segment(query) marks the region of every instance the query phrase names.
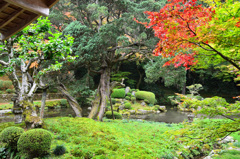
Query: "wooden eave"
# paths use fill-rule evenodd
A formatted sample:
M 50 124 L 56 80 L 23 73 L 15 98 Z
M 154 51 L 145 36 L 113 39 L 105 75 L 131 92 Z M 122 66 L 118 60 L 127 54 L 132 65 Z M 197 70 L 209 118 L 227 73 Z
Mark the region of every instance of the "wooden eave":
M 50 8 L 58 2 L 60 0 L 0 0 L 0 26 L 1 40 L 5 40 L 20 31 L 39 17 L 42 16 L 48 16 Z

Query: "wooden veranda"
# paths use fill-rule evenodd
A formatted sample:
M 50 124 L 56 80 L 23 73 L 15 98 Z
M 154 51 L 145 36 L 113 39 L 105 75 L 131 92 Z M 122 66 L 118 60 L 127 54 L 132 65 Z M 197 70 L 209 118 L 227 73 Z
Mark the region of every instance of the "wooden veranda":
M 20 31 L 40 16 L 48 16 L 50 8 L 60 0 L 0 0 L 0 26 L 1 40 L 3 40 L 7 39 L 16 33 Z

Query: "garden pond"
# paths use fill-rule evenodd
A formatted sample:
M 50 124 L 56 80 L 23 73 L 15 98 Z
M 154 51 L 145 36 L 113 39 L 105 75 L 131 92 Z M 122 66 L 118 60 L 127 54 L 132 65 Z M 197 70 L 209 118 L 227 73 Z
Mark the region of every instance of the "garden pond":
M 168 106 L 166 112 L 159 113 L 157 114 L 155 113 L 143 115 L 137 115 L 123 116 L 124 119 L 134 119 L 152 121 L 158 122 L 173 123 L 178 123 L 188 119 L 188 115 L 192 113 L 188 112 L 183 112 L 179 111 L 175 108 Z M 51 109 L 45 110 L 44 118 L 58 117 L 71 116 L 75 116 L 74 111 L 70 108 L 62 108 L 60 109 Z M 14 121 L 14 117 L 12 114 L 8 113 L 1 113 L 0 111 L 0 123 L 5 122 L 9 122 Z M 83 107 L 83 116 L 86 117 L 87 117 L 90 111 L 87 107 Z M 9 112 L 11 111 L 7 111 L 5 112 Z

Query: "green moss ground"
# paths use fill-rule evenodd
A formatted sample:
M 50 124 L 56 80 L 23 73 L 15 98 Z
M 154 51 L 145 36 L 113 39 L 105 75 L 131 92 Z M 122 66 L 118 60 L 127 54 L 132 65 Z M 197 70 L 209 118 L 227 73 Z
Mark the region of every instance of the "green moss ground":
M 91 119 L 85 118 L 73 118 L 65 117 L 63 118 L 53 118 L 45 120 L 45 125 L 46 129 L 50 130 L 54 135 L 54 139 L 52 144 L 52 148 L 56 147 L 56 145 L 64 145 L 67 149 L 67 153 L 61 158 L 79 158 L 83 157 L 88 158 L 88 157 L 99 158 L 115 158 L 113 159 L 122 158 L 159 158 L 171 153 L 175 153 L 174 149 L 178 147 L 174 141 L 171 141 L 165 138 L 164 132 L 168 130 L 179 129 L 180 126 L 177 124 L 172 124 L 170 128 L 169 125 L 165 124 L 144 122 L 128 121 L 125 120 L 121 121 L 117 121 L 107 120 L 104 122 L 97 122 Z

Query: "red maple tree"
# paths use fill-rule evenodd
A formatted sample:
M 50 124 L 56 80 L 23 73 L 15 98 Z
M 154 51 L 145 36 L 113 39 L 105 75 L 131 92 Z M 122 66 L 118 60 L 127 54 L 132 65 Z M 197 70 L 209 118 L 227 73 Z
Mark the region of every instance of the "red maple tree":
M 174 64 L 175 67 L 182 66 L 186 67 L 186 69 L 197 62 L 194 58 L 195 53 L 193 50 L 194 47 L 196 47 L 202 43 L 208 44 L 208 41 L 201 41 L 201 38 L 197 36 L 197 28 L 203 26 L 210 21 L 215 12 L 211 7 L 205 8 L 201 5 L 197 5 L 195 0 L 169 0 L 167 4 L 158 12 L 153 12 L 147 11 L 145 12 L 150 20 L 150 23 L 142 23 L 134 19 L 139 23 L 144 24 L 147 28 L 151 28 L 154 30 L 155 36 L 159 38 L 160 40 L 156 46 L 154 53 L 156 56 L 160 55 L 164 57 L 174 57 L 164 65 Z

